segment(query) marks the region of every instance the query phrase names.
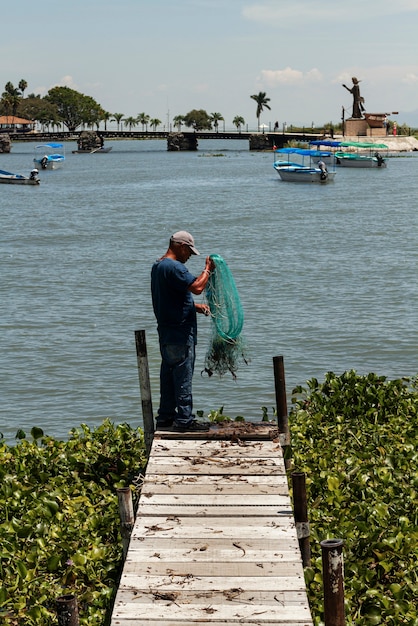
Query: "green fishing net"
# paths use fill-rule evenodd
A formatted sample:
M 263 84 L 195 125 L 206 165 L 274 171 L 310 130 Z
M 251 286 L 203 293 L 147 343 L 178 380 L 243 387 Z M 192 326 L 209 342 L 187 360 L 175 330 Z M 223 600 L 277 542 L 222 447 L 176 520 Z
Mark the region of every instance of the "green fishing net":
M 205 291 L 205 295 L 210 309 L 212 322 L 212 333 L 210 343 L 205 358 L 205 372 L 211 377 L 215 372 L 221 376 L 230 371 L 234 379 L 240 362 L 248 363 L 244 339 L 241 334 L 244 323 L 244 314 L 235 282 L 231 272 L 225 260 L 219 255 L 214 254 L 210 256 L 214 263 L 215 267 L 210 276 Z

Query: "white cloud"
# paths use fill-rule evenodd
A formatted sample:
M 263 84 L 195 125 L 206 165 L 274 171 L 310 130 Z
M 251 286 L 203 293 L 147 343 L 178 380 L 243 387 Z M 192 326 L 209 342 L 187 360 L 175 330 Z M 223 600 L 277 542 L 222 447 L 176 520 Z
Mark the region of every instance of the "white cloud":
M 288 67 L 281 70 L 262 70 L 257 82 L 270 88 L 279 85 L 300 85 L 305 84 L 308 82 L 320 82 L 322 79 L 322 75 L 318 69 L 314 68 L 305 73 L 301 71 Z
M 416 73 L 414 73 L 410 72 L 412 73 L 407 73 L 401 80 L 401 82 L 406 83 L 404 84 L 415 85 L 417 82 L 418 84 L 418 74 Z

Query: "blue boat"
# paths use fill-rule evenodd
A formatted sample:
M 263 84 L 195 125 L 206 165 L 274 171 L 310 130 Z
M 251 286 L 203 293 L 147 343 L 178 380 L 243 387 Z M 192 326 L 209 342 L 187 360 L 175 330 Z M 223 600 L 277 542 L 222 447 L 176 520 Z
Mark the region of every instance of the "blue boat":
M 283 181 L 296 182 L 305 182 L 325 184 L 334 180 L 336 174 L 335 169 L 329 171 L 325 163 L 324 158 L 332 156 L 331 152 L 319 150 L 313 150 L 297 148 L 283 148 L 276 151 L 280 154 L 289 156 L 287 162 L 283 159 L 283 164 L 277 166 L 273 164 L 274 167 Z M 290 159 L 294 155 L 302 158 L 298 161 L 291 161 Z M 309 159 L 309 165 L 306 165 L 306 159 Z
M 41 144 L 35 147 L 35 156 L 33 160 L 36 167 L 43 170 L 55 170 L 61 168 L 65 162 L 64 145 L 61 143 L 51 142 L 49 143 Z M 57 152 L 60 148 L 62 152 Z

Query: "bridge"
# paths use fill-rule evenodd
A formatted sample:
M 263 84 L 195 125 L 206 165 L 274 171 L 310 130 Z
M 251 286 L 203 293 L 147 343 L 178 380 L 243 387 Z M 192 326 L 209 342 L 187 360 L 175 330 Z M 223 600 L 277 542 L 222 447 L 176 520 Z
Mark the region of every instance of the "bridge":
M 275 146 L 279 149 L 291 141 L 303 143 L 323 138 L 324 134 L 305 131 L 299 132 L 242 132 L 238 131 L 198 131 L 194 132 L 180 131 L 185 145 L 190 147 L 180 149 L 197 150 L 200 140 L 233 140 L 246 141 L 250 150 L 270 150 Z M 102 130 L 98 131 L 105 141 L 113 139 L 146 140 L 166 140 L 169 151 L 170 136 L 177 135 L 176 131 L 124 130 Z M 82 130 L 72 131 L 57 131 L 30 133 L 9 133 L 10 141 L 27 141 L 41 143 L 56 141 L 77 141 Z

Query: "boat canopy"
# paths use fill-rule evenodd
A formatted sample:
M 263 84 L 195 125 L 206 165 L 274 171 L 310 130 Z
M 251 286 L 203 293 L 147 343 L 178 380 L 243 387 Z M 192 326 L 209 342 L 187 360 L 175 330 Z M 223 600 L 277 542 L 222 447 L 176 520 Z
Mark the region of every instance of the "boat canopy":
M 335 147 L 339 147 L 341 144 L 341 142 L 336 140 L 311 140 L 313 141 L 309 141 L 310 145 L 320 146 Z
M 372 149 L 377 148 L 384 149 L 388 149 L 388 146 L 384 144 L 375 143 L 357 142 L 349 142 L 351 141 L 344 142 L 344 141 L 339 144 L 343 147 L 349 147 L 368 148 Z
M 63 144 L 61 143 L 52 142 L 50 143 L 43 144 L 36 146 L 37 149 L 50 148 L 55 149 L 59 148 L 63 148 Z
M 318 157 L 325 156 L 331 156 L 332 154 L 331 152 L 319 150 L 314 150 L 298 148 L 293 148 L 290 147 L 286 148 L 276 149 L 276 153 L 287 154 L 298 154 L 304 156 Z

